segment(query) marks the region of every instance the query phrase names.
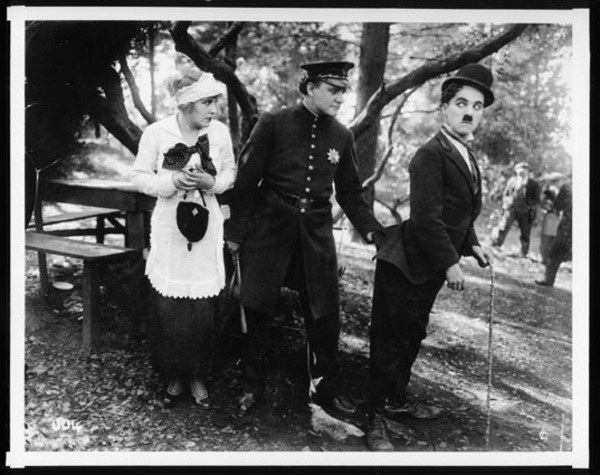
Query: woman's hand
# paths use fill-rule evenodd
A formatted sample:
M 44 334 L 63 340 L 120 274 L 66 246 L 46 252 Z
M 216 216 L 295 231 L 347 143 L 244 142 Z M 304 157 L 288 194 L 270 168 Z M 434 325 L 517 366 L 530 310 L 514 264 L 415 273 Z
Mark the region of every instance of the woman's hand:
M 199 169 L 182 169 L 172 174 L 172 181 L 177 189 L 186 190 L 191 190 L 195 189 L 206 190 L 211 189 L 215 183 L 215 178 L 211 175 Z

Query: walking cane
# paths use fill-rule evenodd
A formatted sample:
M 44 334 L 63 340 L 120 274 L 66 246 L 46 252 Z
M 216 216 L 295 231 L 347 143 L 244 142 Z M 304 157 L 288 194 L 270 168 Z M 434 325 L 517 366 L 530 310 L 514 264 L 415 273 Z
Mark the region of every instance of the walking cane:
M 240 314 L 240 320 L 241 330 L 242 334 L 247 334 L 247 324 L 245 316 L 245 311 L 243 306 L 241 302 L 241 270 L 240 266 L 239 253 L 236 252 L 231 254 L 234 262 L 235 270 L 235 276 L 237 281 L 238 289 L 238 295 Z
M 487 399 L 486 403 L 487 415 L 485 441 L 486 448 L 489 447 L 490 431 L 491 407 L 492 368 L 492 339 L 493 317 L 494 304 L 495 280 L 493 267 L 490 263 L 491 278 L 490 291 L 489 315 L 488 348 L 488 371 L 487 394 Z

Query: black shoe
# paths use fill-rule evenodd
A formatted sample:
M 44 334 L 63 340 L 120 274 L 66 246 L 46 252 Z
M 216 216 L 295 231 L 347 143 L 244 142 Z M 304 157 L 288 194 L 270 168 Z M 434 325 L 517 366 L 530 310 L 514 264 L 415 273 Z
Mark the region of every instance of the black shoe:
M 552 287 L 553 285 L 553 284 L 548 282 L 544 280 L 535 280 L 535 283 L 542 286 L 547 286 Z
M 384 411 L 384 415 L 392 419 L 403 416 L 408 416 L 416 419 L 425 420 L 430 420 L 439 417 L 443 411 L 441 408 L 434 406 L 426 405 L 415 401 L 407 402 L 397 402 L 389 401 L 385 403 Z
M 238 412 L 242 415 L 246 415 L 251 412 L 255 409 L 258 403 L 262 398 L 262 394 L 253 392 L 246 392 L 244 391 L 237 401 L 237 408 Z
M 357 410 L 356 406 L 348 399 L 342 396 L 324 395 L 318 391 L 312 395 L 311 400 L 313 403 L 319 406 L 326 412 L 332 416 L 338 418 L 350 416 L 355 414 Z
M 180 379 L 176 379 L 169 382 L 168 387 L 165 389 L 162 401 L 165 406 L 170 407 L 182 396 L 183 392 L 183 384 Z
M 384 418 L 377 412 L 375 415 L 371 416 L 367 427 L 366 434 L 367 445 L 370 451 L 393 451 L 394 447 L 390 440 Z

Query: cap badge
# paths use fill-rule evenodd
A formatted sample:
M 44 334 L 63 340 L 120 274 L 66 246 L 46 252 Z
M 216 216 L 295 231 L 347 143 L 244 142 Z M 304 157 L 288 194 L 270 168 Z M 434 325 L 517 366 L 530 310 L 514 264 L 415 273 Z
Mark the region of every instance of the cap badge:
M 335 165 L 335 164 L 339 163 L 340 155 L 338 151 L 333 148 L 328 151 L 328 155 L 327 159 L 329 160 L 331 164 Z

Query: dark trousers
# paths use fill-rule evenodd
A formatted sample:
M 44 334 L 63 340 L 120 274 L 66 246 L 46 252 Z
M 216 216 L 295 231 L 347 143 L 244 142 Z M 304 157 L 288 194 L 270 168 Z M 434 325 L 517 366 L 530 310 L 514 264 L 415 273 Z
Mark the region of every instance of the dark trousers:
M 421 284 L 412 284 L 396 266 L 378 259 L 376 266 L 370 335 L 370 407 L 372 411 L 382 406 L 387 398 L 401 401 L 406 398 L 406 389 L 411 377 L 411 369 L 420 349 L 422 340 L 425 338 L 429 315 L 437 295 L 445 280 L 445 275 L 441 274 Z
M 511 208 L 512 209 L 505 210 L 497 227 L 494 231 L 494 236 L 492 241 L 492 245 L 501 247 L 513 223 L 516 221 L 520 230 L 521 254 L 524 256 L 528 254 L 530 242 L 530 236 L 533 223 L 529 210 L 521 211 L 517 211 Z
M 554 284 L 561 263 L 571 259 L 572 249 L 572 226 L 571 217 L 561 219 L 559 224 L 556 237 L 553 242 L 548 253 L 545 270 L 545 281 L 550 284 Z
M 293 273 L 293 277 L 300 294 L 309 351 L 307 354 L 309 374 L 311 378 L 323 378 L 318 385 L 318 392 L 325 397 L 334 395 L 338 373 L 338 346 L 340 330 L 340 323 L 339 312 L 332 313 L 315 318 L 311 311 L 307 296 L 300 251 L 293 258 L 290 267 Z M 245 307 L 247 326 L 248 330 L 242 351 L 242 385 L 244 391 L 261 394 L 264 390 L 268 370 L 266 353 L 269 343 L 268 323 L 271 316 Z

